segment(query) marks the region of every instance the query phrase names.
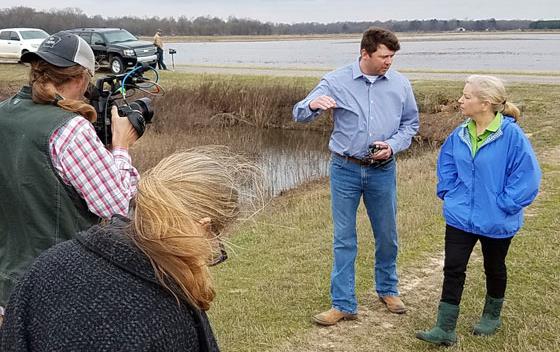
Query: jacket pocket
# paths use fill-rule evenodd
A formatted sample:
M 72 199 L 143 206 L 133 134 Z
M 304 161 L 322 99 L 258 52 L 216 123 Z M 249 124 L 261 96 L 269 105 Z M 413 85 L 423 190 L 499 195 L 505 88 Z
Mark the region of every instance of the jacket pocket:
M 495 193 L 487 193 L 486 196 L 479 194 L 475 208 L 473 220 L 475 226 L 479 232 L 494 237 L 494 236 L 499 237 L 512 234 L 519 230 L 523 216 L 522 211 L 511 214 L 503 210 L 498 204 L 498 195 Z
M 444 198 L 443 210 L 446 221 L 452 225 L 457 225 L 464 228 L 468 227 L 470 211 L 470 191 L 458 177 L 455 187 L 445 193 Z

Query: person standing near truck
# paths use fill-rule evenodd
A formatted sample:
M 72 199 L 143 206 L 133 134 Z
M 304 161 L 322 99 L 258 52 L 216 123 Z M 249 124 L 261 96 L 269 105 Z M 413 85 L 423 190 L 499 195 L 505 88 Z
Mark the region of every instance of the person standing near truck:
M 157 63 L 158 69 L 163 70 L 167 70 L 167 68 L 163 60 L 163 55 L 164 51 L 163 48 L 164 46 L 163 41 L 161 35 L 161 29 L 157 29 L 156 33 L 154 36 L 154 40 L 153 42 L 157 49 Z

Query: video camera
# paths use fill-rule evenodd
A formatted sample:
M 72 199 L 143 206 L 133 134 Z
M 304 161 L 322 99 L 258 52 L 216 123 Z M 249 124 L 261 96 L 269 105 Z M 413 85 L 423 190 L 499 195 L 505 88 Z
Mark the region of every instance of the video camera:
M 91 85 L 86 93 L 86 97 L 97 112 L 97 119 L 94 125 L 97 134 L 104 145 L 108 145 L 112 142 L 111 119 L 110 108 L 116 104 L 120 116 L 126 116 L 136 131 L 139 139 L 143 135 L 147 123 L 151 123 L 154 113 L 152 106 L 151 99 L 147 97 L 140 98 L 130 103 L 126 102 L 126 94 L 127 90 L 132 90 L 139 89 L 146 92 L 145 87 L 141 87 L 142 84 L 154 85 L 158 87 L 157 83 L 143 76 L 143 72 L 153 69 L 148 66 L 137 66 L 131 70 L 123 74 L 115 75 L 111 75 L 97 79 L 95 85 Z M 125 103 L 119 106 L 116 102 L 120 98 Z

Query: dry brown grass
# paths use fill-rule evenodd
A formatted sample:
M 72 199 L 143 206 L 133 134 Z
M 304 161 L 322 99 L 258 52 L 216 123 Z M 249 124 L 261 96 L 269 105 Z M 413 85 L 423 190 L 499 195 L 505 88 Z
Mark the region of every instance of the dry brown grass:
M 200 76 L 198 80 L 188 84 L 172 86 L 165 95 L 154 99 L 154 107 L 156 114 L 151 130 L 142 137 L 132 150 L 132 155 L 136 166 L 142 171 L 154 165 L 162 158 L 177 150 L 203 144 L 224 144 L 223 138 L 228 138 L 223 127 L 235 134 L 235 127 L 294 129 L 329 132 L 332 127 L 332 116 L 322 117 L 309 124 L 295 123 L 291 117 L 293 105 L 307 94 L 311 84 L 297 85 L 295 81 L 273 82 L 258 79 L 248 81 L 225 78 L 221 80 L 217 77 Z M 428 88 L 426 94 L 423 89 L 417 91 L 419 108 L 422 111 L 420 133 L 415 139 L 419 145 L 437 146 L 462 119 L 455 111 L 453 90 L 444 90 L 449 96 Z M 247 150 L 246 145 L 252 145 L 260 141 L 230 138 L 227 144 L 241 152 Z M 422 148 L 407 152 L 418 153 Z
M 328 132 L 332 127 L 332 119 L 330 115 L 322 117 L 311 123 L 303 124 L 294 122 L 291 117 L 293 105 L 307 94 L 316 81 L 286 80 L 272 81 L 266 78 L 237 79 L 230 77 L 199 75 L 179 84 L 173 81 L 165 82 L 169 87 L 165 95 L 154 98 L 153 103 L 156 114 L 148 132 L 137 143 L 132 150 L 133 159 L 141 172 L 156 164 L 159 160 L 177 150 L 204 144 L 224 144 L 222 127 L 229 128 L 234 134 L 236 126 L 260 128 L 291 129 Z M 420 133 L 415 139 L 418 144 L 438 145 L 462 119 L 456 112 L 456 90 L 459 91 L 461 85 L 451 85 L 443 89 L 439 86 L 423 85 L 415 91 L 420 112 Z M 20 80 L 15 82 L 4 82 L 0 87 L 0 99 L 6 98 L 14 94 L 24 81 Z M 247 141 L 242 140 L 238 143 L 256 143 L 252 140 Z M 138 98 L 129 96 L 130 99 Z
M 241 76 L 197 75 L 175 74 L 171 75 L 164 75 L 161 83 L 168 89 L 165 95 L 154 99 L 155 116 L 151 132 L 166 134 L 199 126 L 216 126 L 229 127 L 237 125 L 243 125 L 261 128 L 302 129 L 329 132 L 332 125 L 332 118 L 321 118 L 309 124 L 296 123 L 291 120 L 291 113 L 293 105 L 304 97 L 317 82 L 317 79 L 274 79 L 256 76 L 249 77 Z M 446 83 L 445 87 L 435 84 L 421 84 L 419 89 L 415 83 L 415 94 L 421 115 L 420 140 L 440 142 L 462 119 L 456 112 L 456 99 L 460 93 L 462 82 L 456 84 Z M 8 65 L 9 69 L 0 76 L 0 101 L 14 94 L 26 80 L 27 68 L 22 65 Z M 161 141 L 166 138 L 156 138 Z
M 155 99 L 154 104 L 157 114 L 154 125 L 154 132 L 167 133 L 197 126 L 214 126 L 229 127 L 237 125 L 244 125 L 261 128 L 304 129 L 322 131 L 330 131 L 332 124 L 332 117 L 318 119 L 310 124 L 293 123 L 291 116 L 293 105 L 303 98 L 308 93 L 309 87 L 287 83 L 239 82 L 229 80 L 203 79 L 199 83 L 185 87 L 175 86 L 162 97 Z M 457 107 L 455 90 L 416 90 L 421 118 L 421 126 L 419 136 L 420 140 L 441 142 L 462 119 L 460 115 L 455 112 Z
M 307 94 L 306 89 L 299 86 L 281 84 L 263 85 L 252 83 L 242 83 L 229 80 L 220 81 L 214 80 L 202 80 L 198 84 L 188 87 L 173 87 L 162 97 L 155 99 L 154 104 L 158 112 L 157 120 L 154 126 L 157 132 L 161 132 L 199 125 L 231 126 L 236 125 L 246 125 L 261 128 L 303 128 L 321 130 L 330 128 L 323 119 L 308 125 L 295 124 L 290 118 L 293 105 Z
M 4 84 L 0 85 L 0 101 L 2 101 L 8 98 L 17 92 L 20 87 L 20 85 L 19 84 L 7 83 L 8 84 Z

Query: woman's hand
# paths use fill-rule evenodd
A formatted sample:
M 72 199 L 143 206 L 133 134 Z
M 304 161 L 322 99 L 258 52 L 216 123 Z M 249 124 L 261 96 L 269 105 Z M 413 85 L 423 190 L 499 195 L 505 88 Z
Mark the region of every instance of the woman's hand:
M 134 144 L 134 142 L 139 138 L 136 131 L 126 116 L 119 116 L 117 108 L 114 104 L 111 109 L 112 121 L 112 144 L 113 148 L 117 147 L 127 149 Z

